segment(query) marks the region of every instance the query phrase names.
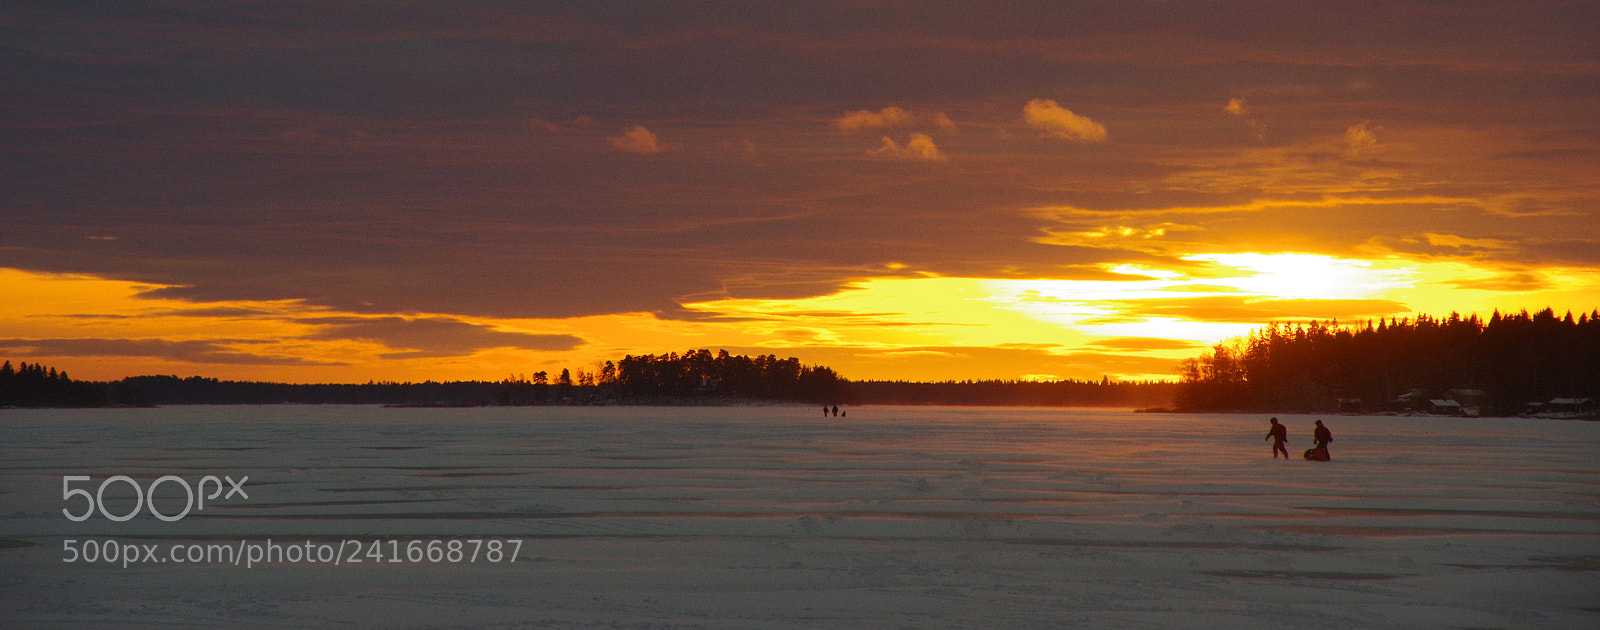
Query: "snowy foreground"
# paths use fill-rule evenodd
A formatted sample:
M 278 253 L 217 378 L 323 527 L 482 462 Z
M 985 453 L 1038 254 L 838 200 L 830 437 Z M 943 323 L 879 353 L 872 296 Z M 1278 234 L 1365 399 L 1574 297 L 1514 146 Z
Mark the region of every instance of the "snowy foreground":
M 1322 416 L 1335 434 L 1332 463 L 1271 460 L 1264 416 L 1151 415 L 1095 410 L 864 407 L 834 419 L 811 407 L 413 409 L 276 406 L 93 410 L 0 410 L 0 624 L 9 627 L 586 627 L 616 628 L 1600 628 L 1600 422 Z M 74 523 L 107 478 L 120 474 L 145 487 L 170 474 L 154 493 L 157 510 L 172 517 L 185 505 L 184 489 L 207 475 L 243 481 L 242 496 L 220 497 L 174 521 L 158 520 L 146 510 L 121 523 L 98 513 Z M 172 562 L 170 555 L 219 548 L 265 550 L 268 539 L 281 546 L 274 562 Z M 119 518 L 135 507 L 132 483 L 111 482 L 99 502 Z M 1290 428 L 1292 454 L 1308 448 L 1313 416 L 1279 416 Z M 341 553 L 339 565 L 307 561 L 322 550 Z

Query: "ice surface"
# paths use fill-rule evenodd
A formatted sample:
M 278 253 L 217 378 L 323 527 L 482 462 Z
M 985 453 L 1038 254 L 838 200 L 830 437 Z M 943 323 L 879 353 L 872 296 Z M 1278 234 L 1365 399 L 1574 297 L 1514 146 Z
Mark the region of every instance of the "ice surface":
M 406 409 L 326 406 L 0 411 L 0 626 L 859 628 L 1596 628 L 1600 614 L 1600 423 L 1542 420 L 1320 416 L 1334 432 L 1332 463 L 1271 459 L 1265 416 L 1138 414 L 1104 410 L 864 407 L 836 419 L 810 407 Z M 66 563 L 65 541 L 112 541 L 140 546 L 263 543 L 288 543 L 521 540 L 515 562 L 367 562 L 360 564 Z M 147 485 L 158 477 L 247 476 L 248 500 L 216 501 L 174 523 L 154 519 L 68 521 L 61 510 L 83 511 L 82 497 L 63 501 L 63 475 L 90 475 L 89 491 L 118 473 Z M 1279 416 L 1289 427 L 1291 454 L 1309 447 L 1313 416 Z M 111 484 L 104 498 L 112 512 L 126 512 L 133 500 L 127 484 Z M 157 496 L 165 514 L 181 508 L 182 492 L 169 483 Z

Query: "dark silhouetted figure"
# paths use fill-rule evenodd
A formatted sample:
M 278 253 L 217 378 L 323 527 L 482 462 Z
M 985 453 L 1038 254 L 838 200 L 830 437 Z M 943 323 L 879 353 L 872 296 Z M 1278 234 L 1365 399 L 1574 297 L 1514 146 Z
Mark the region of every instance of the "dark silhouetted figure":
M 1286 426 L 1279 423 L 1277 418 L 1270 418 L 1271 427 L 1265 439 L 1272 439 L 1273 443 L 1272 447 L 1274 460 L 1281 451 L 1284 459 L 1290 459 L 1286 449 L 1287 431 Z
M 822 412 L 825 417 L 828 416 L 830 411 L 828 406 L 824 406 L 823 405 Z
M 1330 461 L 1331 458 L 1328 449 L 1328 445 L 1332 440 L 1331 432 L 1324 426 L 1321 420 L 1316 420 L 1313 439 L 1314 444 L 1313 448 L 1306 451 L 1304 457 L 1309 460 L 1318 461 Z
M 832 408 L 832 415 L 836 417 L 839 415 L 839 409 L 836 404 Z

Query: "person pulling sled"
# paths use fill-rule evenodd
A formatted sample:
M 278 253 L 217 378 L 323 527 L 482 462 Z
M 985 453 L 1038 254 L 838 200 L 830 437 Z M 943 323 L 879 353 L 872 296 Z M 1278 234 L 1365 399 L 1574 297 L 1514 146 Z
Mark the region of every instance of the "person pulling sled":
M 1313 439 L 1314 447 L 1304 452 L 1304 459 L 1315 461 L 1330 461 L 1331 458 L 1328 449 L 1328 445 L 1332 440 L 1331 432 L 1324 426 L 1322 420 L 1316 420 Z

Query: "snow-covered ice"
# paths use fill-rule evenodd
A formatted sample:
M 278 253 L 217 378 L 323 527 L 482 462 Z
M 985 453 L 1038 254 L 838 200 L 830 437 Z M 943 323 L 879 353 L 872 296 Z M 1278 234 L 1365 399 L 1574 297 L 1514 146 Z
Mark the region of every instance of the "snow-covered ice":
M 1282 415 L 1295 456 L 1309 446 L 1313 419 L 1322 418 L 1335 434 L 1332 463 L 1271 459 L 1266 416 L 1149 414 L 1079 409 L 863 407 L 835 419 L 812 407 L 405 409 L 328 405 L 97 410 L 0 410 L 0 626 L 347 627 L 1065 628 L 1600 628 L 1600 423 L 1544 420 Z M 267 543 L 406 548 L 410 541 L 520 541 L 514 562 L 452 561 L 231 564 L 156 562 L 142 550 Z M 126 475 L 147 487 L 160 476 L 244 478 L 248 498 L 219 498 L 171 523 L 143 513 L 129 520 L 67 520 L 88 502 L 67 488 L 94 490 L 112 475 Z M 69 544 L 82 553 L 87 540 L 140 548 L 138 563 L 66 562 Z M 130 485 L 108 483 L 103 503 L 115 515 L 134 505 Z M 181 484 L 169 481 L 155 494 L 163 514 L 182 509 Z

